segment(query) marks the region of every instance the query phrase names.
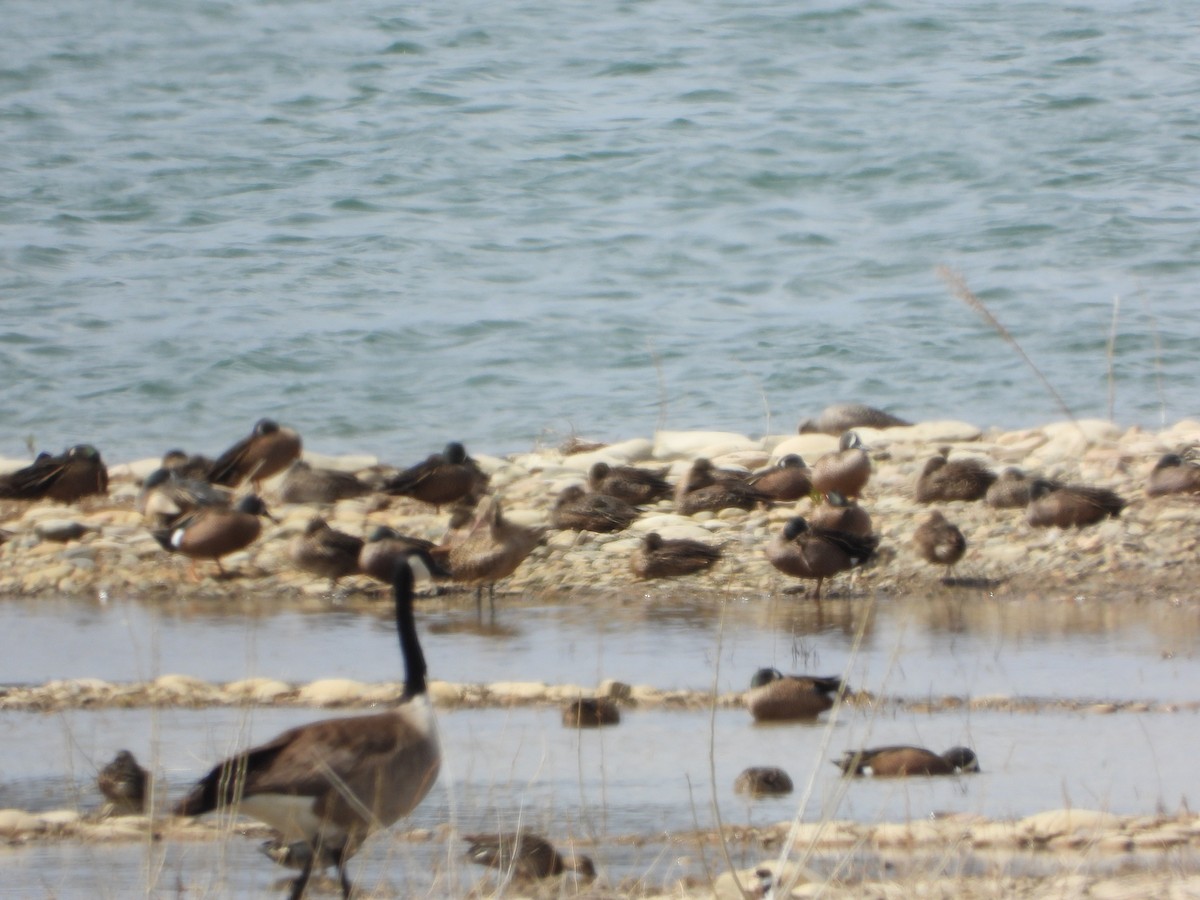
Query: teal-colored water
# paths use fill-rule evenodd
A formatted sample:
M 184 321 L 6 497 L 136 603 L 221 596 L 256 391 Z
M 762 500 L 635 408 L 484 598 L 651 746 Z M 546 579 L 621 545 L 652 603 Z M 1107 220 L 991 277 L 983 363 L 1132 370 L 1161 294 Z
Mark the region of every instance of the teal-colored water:
M 507 452 L 574 429 L 594 438 L 647 434 L 657 426 L 784 432 L 828 402 L 863 399 L 916 419 L 950 415 L 983 424 L 1026 425 L 1064 415 L 1015 353 L 937 278 L 935 266 L 955 268 L 1021 342 L 1077 414 L 1104 415 L 1108 402 L 1106 343 L 1119 297 L 1114 360 L 1116 418 L 1149 425 L 1195 413 L 1195 365 L 1200 108 L 1192 9 L 1182 4 L 796 3 L 719 0 L 550 4 L 527 0 L 460 7 L 256 0 L 191 4 L 12 0 L 0 36 L 0 422 L 0 455 L 22 456 L 27 434 L 46 450 L 88 439 L 113 460 L 156 454 L 174 445 L 217 453 L 266 413 L 298 428 L 314 450 L 367 452 L 406 463 L 456 437 L 481 451 Z

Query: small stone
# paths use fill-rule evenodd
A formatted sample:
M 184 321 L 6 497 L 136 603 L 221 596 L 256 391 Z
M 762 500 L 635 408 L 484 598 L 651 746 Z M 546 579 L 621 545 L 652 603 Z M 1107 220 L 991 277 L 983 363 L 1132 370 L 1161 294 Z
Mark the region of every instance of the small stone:
M 34 527 L 35 533 L 44 540 L 58 542 L 65 542 L 79 539 L 90 532 L 95 531 L 95 528 L 73 520 L 63 519 L 46 519 L 36 523 Z

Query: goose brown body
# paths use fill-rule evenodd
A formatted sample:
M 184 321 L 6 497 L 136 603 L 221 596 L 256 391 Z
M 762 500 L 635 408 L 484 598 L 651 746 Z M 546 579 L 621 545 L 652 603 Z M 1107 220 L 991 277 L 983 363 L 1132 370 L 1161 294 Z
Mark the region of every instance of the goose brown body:
M 787 522 L 782 530 L 767 546 L 766 553 L 769 562 L 778 570 L 787 575 L 798 578 L 816 580 L 814 599 L 820 599 L 823 580 L 866 563 L 872 556 L 878 544 L 878 536 L 863 537 L 843 532 L 812 528 L 803 517 L 794 517 Z
M 287 468 L 301 456 L 302 442 L 298 433 L 292 429 L 281 426 L 272 419 L 265 418 L 258 421 L 249 435 L 237 442 L 217 458 L 210 469 L 208 478 L 212 483 L 235 488 L 249 479 L 254 485 L 256 491 L 261 491 L 262 482 Z
M 37 500 L 51 500 L 64 503 L 73 503 L 86 496 L 106 494 L 108 489 L 108 472 L 98 450 L 89 444 L 72 446 L 60 455 L 41 453 L 31 465 L 0 477 L 0 499 Z
M 878 777 L 935 776 L 979 772 L 980 768 L 976 754 L 967 747 L 955 747 L 940 755 L 921 747 L 899 745 L 844 752 L 842 759 L 833 762 L 847 775 L 871 775 Z
M 397 625 L 405 670 L 405 696 L 396 708 L 372 715 L 328 719 L 288 729 L 273 740 L 233 756 L 214 767 L 174 809 L 176 815 L 193 816 L 231 807 L 276 828 L 283 843 L 305 842 L 312 850 L 290 895 L 295 900 L 302 895 L 315 864 L 336 860 L 344 897 L 349 898 L 352 889 L 345 869 L 348 861 L 372 832 L 387 827 L 416 808 L 435 782 L 440 765 L 440 752 L 432 710 L 426 695 L 426 666 L 415 627 L 412 608 L 415 567 L 429 574 L 438 568 L 428 555 L 418 551 L 397 565 L 394 586 Z
M 837 492 L 848 498 L 858 498 L 869 481 L 872 469 L 870 458 L 856 432 L 846 431 L 841 436 L 838 450 L 822 455 L 812 467 L 812 484 L 814 489 L 822 494 Z
M 635 576 L 641 579 L 651 579 L 686 575 L 710 569 L 721 557 L 721 549 L 696 540 L 686 539 L 663 539 L 657 532 L 651 532 L 644 537 L 642 542 L 631 557 L 631 568 Z

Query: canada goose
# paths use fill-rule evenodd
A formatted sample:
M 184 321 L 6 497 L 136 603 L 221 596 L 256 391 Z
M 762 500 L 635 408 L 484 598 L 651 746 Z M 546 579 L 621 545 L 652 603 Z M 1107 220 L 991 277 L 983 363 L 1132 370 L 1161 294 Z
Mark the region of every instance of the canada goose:
M 581 878 L 592 879 L 597 875 L 592 860 L 586 855 L 572 854 L 565 858 L 543 837 L 526 831 L 511 833 L 473 834 L 462 836 L 470 845 L 464 857 L 474 863 L 510 872 L 515 879 L 540 879 L 559 875 L 571 870 Z
M 58 456 L 42 452 L 31 465 L 0 477 L 0 499 L 36 500 L 45 499 L 66 503 L 73 503 L 85 496 L 108 493 L 108 473 L 98 450 L 90 444 L 74 445 Z
M 307 503 L 330 504 L 339 500 L 362 496 L 370 492 L 371 488 L 352 473 L 325 468 L 318 468 L 303 460 L 295 460 L 288 469 L 280 486 L 280 500 L 285 503 Z
M 778 570 L 793 577 L 817 580 L 814 598 L 819 601 L 823 579 L 865 564 L 876 550 L 879 538 L 874 535 L 864 537 L 843 532 L 812 528 L 803 517 L 793 517 L 767 546 L 766 553 L 769 562 Z
M 835 404 L 825 408 L 816 419 L 804 419 L 797 428 L 799 434 L 820 433 L 838 435 L 858 427 L 866 427 L 878 429 L 907 426 L 912 423 L 879 409 L 861 404 Z
M 846 431 L 841 436 L 838 450 L 823 454 L 812 467 L 812 483 L 815 490 L 825 495 L 833 491 L 849 498 L 858 498 L 869 480 L 871 473 L 871 460 L 858 435 L 853 431 Z
M 140 814 L 145 812 L 149 781 L 149 775 L 129 750 L 121 750 L 98 774 L 98 785 L 99 789 L 108 802 L 105 812 L 117 815 Z
M 831 491 L 825 497 L 822 503 L 809 513 L 808 520 L 811 527 L 831 531 L 838 531 L 863 537 L 870 536 L 873 532 L 873 524 L 870 514 L 855 502 L 848 499 L 836 491 Z
M 680 576 L 707 570 L 720 560 L 722 554 L 719 548 L 692 539 L 664 539 L 655 531 L 646 535 L 631 557 L 631 569 L 637 578 L 646 579 Z
M 764 668 L 757 671 L 752 678 L 750 688 L 744 696 L 745 704 L 755 721 L 784 721 L 813 718 L 832 707 L 837 696 L 844 688 L 840 678 L 815 676 L 784 675 L 774 668 Z
M 847 775 L 872 775 L 878 777 L 931 776 L 980 772 L 979 763 L 975 753 L 967 747 L 954 747 L 940 755 L 923 748 L 912 746 L 890 746 L 845 752 L 840 760 L 832 761 Z
M 562 721 L 564 726 L 571 728 L 592 728 L 620 724 L 620 709 L 613 700 L 606 698 L 581 698 L 565 705 L 562 710 Z
M 256 493 L 261 493 L 262 482 L 285 469 L 301 456 L 302 442 L 298 433 L 292 429 L 281 426 L 272 419 L 264 418 L 257 422 L 249 435 L 237 442 L 217 458 L 209 471 L 208 480 L 215 484 L 236 487 L 249 479 L 252 483 Z
M 476 586 L 477 612 L 481 612 L 483 586 L 487 584 L 491 611 L 494 615 L 494 591 L 496 582 L 511 575 L 542 541 L 544 536 L 544 529 L 523 526 L 504 518 L 499 498 L 488 496 L 481 500 L 473 526 L 465 536 L 450 546 L 446 560 L 453 581 Z
M 351 886 L 346 870 L 347 862 L 372 832 L 387 827 L 416 808 L 436 781 L 440 764 L 440 751 L 432 707 L 427 696 L 426 667 L 413 615 L 414 580 L 438 571 L 429 553 L 417 550 L 398 562 L 393 585 L 398 636 L 405 669 L 404 693 L 396 708 L 372 715 L 328 719 L 292 728 L 266 743 L 236 755 L 216 765 L 173 810 L 177 816 L 196 816 L 230 806 L 279 830 L 282 843 L 305 842 L 312 850 L 290 893 L 291 900 L 299 900 L 317 861 L 335 860 L 344 898 L 350 898 Z
M 673 490 L 664 477 L 668 469 L 654 470 L 632 466 L 612 466 L 602 461 L 594 463 L 589 471 L 588 486 L 593 492 L 610 495 L 633 505 L 643 505 L 670 498 Z
M 1075 485 L 1057 485 L 1052 482 L 1039 479 L 1034 482 L 1030 490 L 1030 502 L 1026 510 L 1027 523 L 1034 527 L 1081 527 L 1096 523 L 1109 516 L 1117 519 L 1127 503 L 1113 491 L 1098 487 Z
M 414 550 L 423 550 L 436 556 L 434 542 L 427 539 L 404 535 L 390 527 L 381 525 L 376 527 L 367 538 L 359 553 L 358 565 L 361 572 L 381 582 L 390 584 L 393 578 L 397 562 Z
M 1026 507 L 1029 503 L 1031 486 L 1034 482 L 1021 470 L 1014 467 L 1008 467 L 1001 472 L 987 490 L 985 499 L 988 505 L 998 509 Z
M 812 491 L 811 471 L 799 454 L 786 454 L 772 467 L 755 472 L 748 478 L 748 483 L 768 499 L 780 502 L 794 502 L 808 496 Z
M 303 533 L 293 538 L 289 545 L 289 557 L 298 568 L 330 579 L 330 590 L 336 590 L 337 582 L 343 577 L 359 572 L 359 557 L 365 542 L 360 538 L 330 527 L 324 518 L 314 517 L 308 523 Z
M 488 479 L 475 461 L 468 456 L 463 445 L 458 442 L 449 442 L 441 454 L 432 454 L 422 462 L 410 467 L 386 480 L 383 485 L 384 492 L 394 496 L 408 496 L 439 508 L 444 505 L 451 504 L 470 493 L 482 493 L 486 488 Z
M 166 528 L 153 530 L 152 534 L 164 549 L 183 554 L 191 559 L 190 576 L 197 580 L 195 565 L 196 559 L 213 559 L 222 578 L 227 575 L 220 562 L 221 557 L 245 548 L 257 539 L 261 531 L 260 516 L 270 516 L 263 501 L 256 495 L 246 495 L 233 509 L 210 506 L 201 507 Z
M 213 485 L 206 481 L 179 474 L 180 470 L 162 467 L 153 471 L 144 479 L 136 501 L 137 508 L 149 528 L 166 528 L 201 507 L 210 506 L 228 509 L 232 502 L 232 492 L 225 488 Z
M 628 503 L 606 494 L 587 493 L 582 485 L 571 485 L 561 491 L 556 499 L 551 515 L 551 525 L 557 529 L 606 533 L 624 530 L 637 518 L 639 511 Z
M 734 792 L 740 794 L 747 794 L 753 797 L 786 795 L 793 791 L 794 787 L 791 777 L 783 770 L 776 767 L 749 767 L 741 772 L 734 781 Z
M 941 512 L 933 511 L 916 529 L 913 536 L 913 544 L 921 558 L 932 564 L 944 566 L 951 570 L 964 554 L 967 546 L 967 541 L 959 528 L 947 520 Z
M 958 500 L 971 501 L 983 499 L 998 476 L 982 461 L 974 458 L 950 460 L 948 456 L 949 448 L 943 448 L 940 454 L 930 458 L 925 464 L 915 486 L 915 498 L 919 503 L 946 502 Z
M 1148 496 L 1161 496 L 1180 493 L 1200 493 L 1200 465 L 1174 452 L 1159 457 L 1147 480 L 1146 492 Z

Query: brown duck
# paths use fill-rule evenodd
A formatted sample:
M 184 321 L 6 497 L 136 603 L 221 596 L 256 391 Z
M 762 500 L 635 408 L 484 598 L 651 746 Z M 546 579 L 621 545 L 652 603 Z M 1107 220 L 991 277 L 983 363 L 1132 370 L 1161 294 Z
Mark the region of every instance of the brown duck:
M 42 452 L 31 465 L 0 477 L 0 499 L 37 500 L 50 500 L 71 504 L 86 496 L 107 494 L 108 473 L 98 450 L 90 444 L 74 445 L 58 456 Z
M 873 535 L 864 537 L 843 532 L 812 528 L 803 517 L 794 517 L 787 522 L 781 532 L 771 541 L 766 550 L 768 561 L 778 570 L 793 577 L 817 580 L 813 599 L 820 600 L 823 580 L 867 563 L 878 546 L 878 537 Z
M 718 468 L 707 458 L 697 458 L 676 486 L 675 493 L 676 506 L 680 506 L 687 494 L 712 486 L 729 483 L 739 485 L 748 485 L 749 472 Z
M 296 460 L 288 469 L 280 486 L 280 499 L 285 503 L 305 504 L 310 503 L 331 504 L 340 500 L 362 496 L 370 492 L 371 488 L 352 473 L 313 466 L 306 461 Z
M 571 485 L 561 491 L 556 500 L 551 515 L 551 522 L 554 528 L 562 530 L 588 531 L 602 533 L 621 531 L 628 527 L 638 516 L 639 511 L 628 503 L 606 494 L 589 493 L 580 485 Z
M 779 502 L 795 502 L 807 496 L 813 491 L 810 471 L 802 457 L 797 454 L 787 454 L 780 459 L 775 466 L 755 472 L 748 478 L 748 483 L 768 499 Z
M 1010 467 L 1002 471 L 988 489 L 986 495 L 986 501 L 989 506 L 1000 509 L 1007 508 L 1023 508 L 1028 505 L 1030 497 L 1030 490 L 1033 482 L 1021 469 Z
M 852 751 L 846 751 L 841 759 L 833 761 L 846 775 L 888 777 L 953 775 L 980 772 L 980 767 L 976 754 L 967 747 L 954 747 L 940 755 L 923 748 L 912 746 L 890 746 Z
M 121 750 L 98 774 L 98 786 L 101 793 L 108 801 L 107 812 L 117 815 L 135 815 L 145 812 L 150 780 L 148 773 L 137 761 L 133 754 L 127 750 Z
M 602 461 L 594 463 L 589 471 L 588 486 L 595 493 L 607 494 L 633 505 L 649 504 L 672 497 L 673 489 L 664 477 L 668 469 L 653 470 L 632 466 L 612 466 Z
M 655 531 L 646 535 L 631 557 L 631 569 L 638 579 L 651 579 L 686 575 L 710 569 L 721 557 L 721 549 L 692 539 L 664 539 Z
M 873 524 L 869 513 L 855 502 L 849 500 L 839 493 L 834 491 L 827 494 L 822 504 L 812 511 L 809 516 L 809 523 L 812 527 L 829 531 L 839 531 L 863 537 L 870 536 L 873 532 Z
M 433 542 L 426 539 L 404 535 L 390 527 L 381 525 L 375 528 L 364 543 L 359 553 L 358 564 L 359 570 L 364 574 L 386 584 L 391 584 L 398 562 L 414 551 L 421 550 L 433 554 L 436 558 L 445 554 L 438 554 Z
M 214 461 L 206 456 L 195 454 L 189 454 L 184 450 L 176 448 L 167 451 L 163 456 L 161 462 L 161 467 L 169 470 L 177 476 L 183 478 L 207 481 Z
M 165 528 L 202 507 L 211 506 L 227 509 L 232 505 L 232 492 L 225 488 L 180 474 L 178 470 L 162 467 L 151 472 L 144 480 L 136 502 L 137 507 L 149 528 L 156 529 Z
M 221 565 L 220 558 L 245 548 L 259 537 L 261 530 L 261 516 L 270 516 L 263 501 L 256 495 L 247 495 L 232 509 L 209 506 L 200 508 L 167 528 L 151 531 L 154 537 L 164 549 L 187 556 L 191 559 L 190 576 L 197 580 L 195 565 L 197 559 L 213 559 L 222 578 L 227 574 Z
M 450 546 L 446 559 L 447 566 L 454 581 L 475 586 L 477 609 L 481 611 L 483 585 L 488 587 L 490 607 L 494 613 L 494 590 L 496 582 L 511 575 L 544 539 L 544 529 L 520 525 L 505 518 L 498 497 L 488 496 L 481 500 L 474 523 L 465 536 Z
M 751 679 L 750 688 L 744 696 L 745 705 L 756 721 L 785 721 L 814 718 L 833 706 L 835 698 L 842 692 L 843 686 L 840 678 L 794 675 L 784 675 L 774 668 L 764 668 L 757 671 Z
M 751 767 L 746 769 L 737 776 L 734 783 L 734 792 L 740 794 L 746 794 L 753 797 L 786 795 L 793 791 L 794 787 L 791 777 L 783 770 L 776 767 Z
M 752 510 L 761 502 L 765 502 L 770 499 L 749 483 L 749 473 L 733 470 L 715 468 L 708 458 L 698 458 L 676 487 L 676 510 L 683 515 L 691 515 L 704 511 L 716 512 L 729 508 Z
M 879 409 L 861 404 L 837 404 L 826 407 L 816 419 L 804 419 L 798 427 L 799 434 L 820 433 L 838 435 L 858 427 L 882 429 L 912 425 L 912 423 Z
M 915 495 L 916 501 L 922 503 L 981 500 L 998 477 L 983 461 L 972 458 L 948 460 L 949 448 L 944 448 L 940 454 L 928 460 L 916 482 Z
M 359 572 L 359 557 L 365 542 L 360 538 L 333 528 L 323 518 L 314 517 L 308 523 L 303 533 L 293 538 L 289 545 L 289 558 L 299 568 L 330 580 L 330 590 L 336 590 L 337 582 L 343 577 Z
M 1147 480 L 1146 490 L 1147 496 L 1160 496 L 1184 493 L 1200 493 L 1200 466 L 1176 453 L 1169 453 L 1160 457 L 1155 464 Z
M 1038 479 L 1031 485 L 1030 502 L 1026 509 L 1026 520 L 1032 527 L 1082 527 L 1099 522 L 1107 517 L 1117 518 L 1126 505 L 1126 501 L 1111 490 L 1090 486 L 1056 485 L 1048 480 Z
M 384 492 L 394 496 L 408 496 L 439 508 L 444 505 L 451 504 L 472 493 L 481 494 L 487 489 L 488 477 L 468 454 L 460 442 L 449 442 L 441 454 L 432 454 L 425 460 L 386 480 L 383 485 Z
M 822 455 L 812 467 L 812 485 L 815 490 L 825 495 L 831 492 L 837 492 L 848 498 L 858 498 L 869 480 L 871 473 L 871 460 L 858 435 L 853 431 L 846 431 L 841 436 L 838 450 Z
M 549 878 L 571 871 L 583 878 L 592 879 L 596 874 L 592 860 L 583 854 L 573 854 L 565 858 L 543 837 L 526 831 L 511 833 L 473 834 L 463 836 L 470 845 L 465 857 L 470 862 L 512 873 L 513 878 L 520 880 Z
M 572 728 L 593 728 L 620 724 L 620 709 L 613 700 L 606 698 L 582 698 L 565 705 L 562 710 L 562 721 L 564 726 Z
M 261 493 L 262 482 L 284 470 L 301 456 L 302 444 L 299 434 L 290 428 L 282 427 L 272 419 L 264 418 L 258 421 L 249 435 L 236 443 L 217 458 L 209 472 L 208 480 L 215 484 L 236 487 L 248 480 L 252 482 L 256 492 Z
M 967 541 L 959 528 L 947 520 L 941 512 L 933 511 L 916 529 L 913 536 L 913 544 L 921 558 L 932 564 L 947 567 L 952 570 L 965 553 Z

